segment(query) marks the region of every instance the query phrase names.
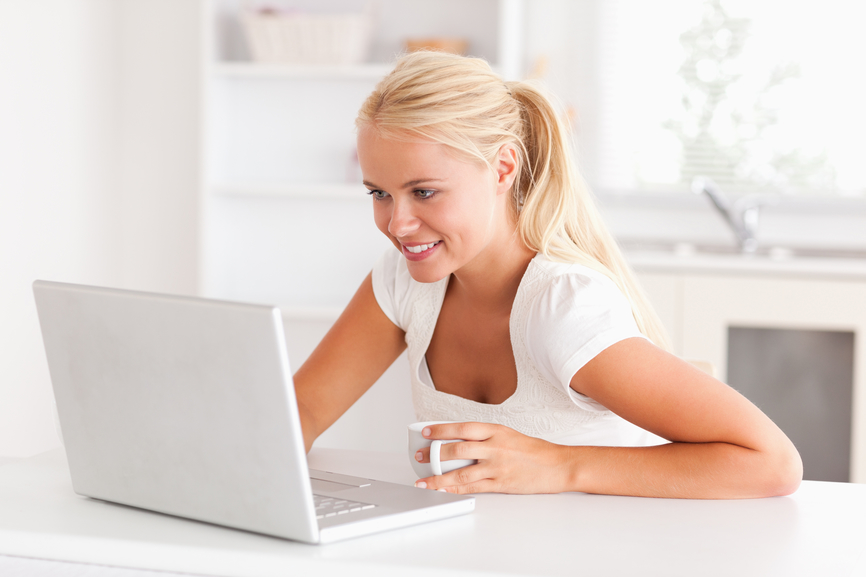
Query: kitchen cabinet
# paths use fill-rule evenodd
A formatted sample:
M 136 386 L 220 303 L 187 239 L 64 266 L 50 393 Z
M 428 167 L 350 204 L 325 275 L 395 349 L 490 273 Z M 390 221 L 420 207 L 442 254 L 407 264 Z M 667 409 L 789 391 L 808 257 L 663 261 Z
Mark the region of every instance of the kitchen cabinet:
M 652 262 L 637 256 L 632 263 L 671 337 L 676 352 L 683 358 L 705 360 L 715 365 L 719 378 L 737 388 L 738 383 L 729 382 L 729 374 L 745 374 L 737 362 L 747 362 L 730 356 L 731 344 L 742 338 L 775 339 L 766 342 L 767 362 L 785 362 L 803 367 L 801 380 L 811 380 L 814 388 L 807 393 L 796 387 L 807 386 L 792 378 L 787 390 L 784 383 L 766 384 L 777 387 L 777 399 L 765 401 L 761 408 L 771 416 L 797 395 L 802 401 L 800 420 L 809 427 L 798 435 L 817 435 L 837 421 L 850 420 L 849 479 L 855 482 L 866 482 L 866 325 L 866 277 L 855 264 L 851 274 L 827 275 L 805 267 L 793 273 L 790 266 L 781 272 L 770 262 L 763 269 L 750 262 L 747 269 L 712 270 L 708 267 Z M 829 386 L 834 374 L 846 374 L 850 375 L 850 395 L 845 408 L 829 411 L 827 405 L 828 399 L 840 393 L 821 388 Z M 785 351 L 778 350 L 791 334 L 838 344 Z M 838 348 L 852 348 L 849 368 L 836 366 L 846 356 Z M 810 421 L 809 411 L 825 412 L 825 425 Z M 781 365 L 777 374 L 787 375 Z M 826 451 L 839 450 L 828 445 Z M 788 406 L 787 411 L 798 410 Z

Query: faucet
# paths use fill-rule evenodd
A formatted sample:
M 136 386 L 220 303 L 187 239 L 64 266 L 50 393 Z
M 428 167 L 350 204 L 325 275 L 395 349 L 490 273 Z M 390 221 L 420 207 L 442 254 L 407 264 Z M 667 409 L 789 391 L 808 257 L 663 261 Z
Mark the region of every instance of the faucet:
M 764 195 L 747 195 L 732 203 L 713 181 L 709 177 L 698 176 L 693 179 L 691 187 L 693 194 L 706 194 L 710 199 L 715 207 L 735 234 L 739 247 L 744 254 L 754 254 L 759 246 L 756 236 L 759 220 L 761 206 L 767 204 L 770 199 Z

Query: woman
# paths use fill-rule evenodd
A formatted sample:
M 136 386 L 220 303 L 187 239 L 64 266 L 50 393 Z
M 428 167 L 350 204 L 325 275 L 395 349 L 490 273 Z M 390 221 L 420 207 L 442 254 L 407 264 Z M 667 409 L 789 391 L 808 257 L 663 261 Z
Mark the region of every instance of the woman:
M 425 434 L 432 439 L 465 439 L 442 447 L 441 459 L 476 459 L 479 463 L 439 476 L 419 480 L 416 486 L 452 492 L 552 493 L 565 491 L 680 498 L 743 498 L 790 494 L 802 478 L 802 463 L 792 443 L 761 411 L 732 389 L 670 354 L 659 322 L 597 214 L 587 190 L 575 171 L 565 131 L 547 97 L 523 82 L 502 82 L 484 61 L 437 53 L 405 55 L 364 103 L 357 118 L 359 162 L 373 201 L 376 225 L 398 249 L 383 256 L 326 337 L 294 377 L 307 447 L 364 393 L 408 345 L 415 408 L 419 419 L 459 421 L 429 427 Z M 424 450 L 415 457 L 425 463 L 430 455 Z

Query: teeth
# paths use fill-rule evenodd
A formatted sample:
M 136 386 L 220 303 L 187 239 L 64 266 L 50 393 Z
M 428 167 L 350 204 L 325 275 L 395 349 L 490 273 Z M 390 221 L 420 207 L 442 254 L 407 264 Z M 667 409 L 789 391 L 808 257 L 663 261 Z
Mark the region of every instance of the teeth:
M 412 247 L 408 246 L 404 247 L 410 252 L 417 254 L 427 250 L 431 248 L 441 241 L 437 241 L 433 243 L 419 245 Z

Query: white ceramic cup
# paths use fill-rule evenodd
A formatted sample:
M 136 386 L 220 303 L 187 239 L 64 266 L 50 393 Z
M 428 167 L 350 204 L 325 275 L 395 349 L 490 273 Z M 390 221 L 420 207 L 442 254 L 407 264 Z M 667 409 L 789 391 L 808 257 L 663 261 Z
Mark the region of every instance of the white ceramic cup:
M 452 421 L 431 421 L 414 423 L 408 426 L 408 454 L 410 462 L 416 474 L 421 478 L 443 474 L 478 462 L 474 460 L 451 460 L 441 461 L 440 457 L 441 447 L 444 444 L 463 441 L 462 439 L 442 440 L 431 440 L 423 437 L 422 431 L 426 426 L 447 423 Z M 421 463 L 416 460 L 415 455 L 417 451 L 430 446 L 430 463 Z

